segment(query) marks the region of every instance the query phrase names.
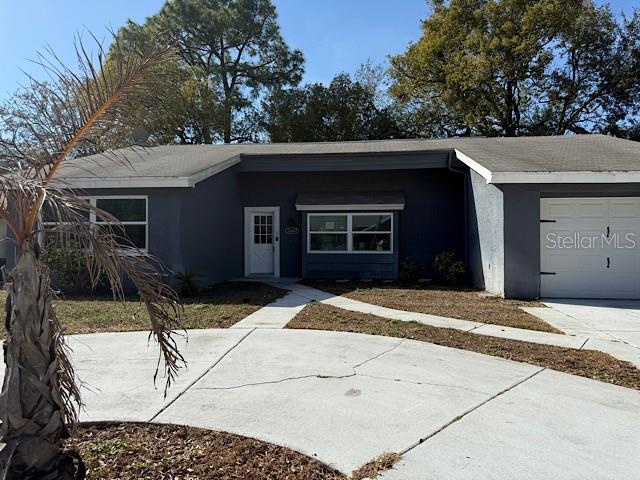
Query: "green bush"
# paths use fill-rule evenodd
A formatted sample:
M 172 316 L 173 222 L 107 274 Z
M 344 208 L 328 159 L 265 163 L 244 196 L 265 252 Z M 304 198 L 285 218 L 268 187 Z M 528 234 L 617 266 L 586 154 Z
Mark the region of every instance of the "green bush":
M 188 269 L 178 273 L 175 276 L 177 284 L 177 288 L 179 296 L 184 298 L 188 297 L 192 297 L 198 295 L 200 289 L 198 285 L 199 274 L 191 270 Z
M 424 273 L 424 269 L 422 265 L 410 259 L 405 259 L 400 262 L 399 269 L 399 277 L 402 283 L 415 283 L 419 281 L 422 277 Z
M 43 250 L 41 259 L 49 268 L 51 275 L 52 285 L 55 289 L 60 290 L 64 293 L 81 294 L 89 294 L 94 292 L 95 288 L 93 288 L 90 275 L 87 266 L 85 253 L 78 248 L 71 246 L 63 247 L 55 245 L 50 245 Z M 100 282 L 99 286 L 104 286 L 103 282 Z
M 450 251 L 446 251 L 438 254 L 434 260 L 434 271 L 439 275 L 440 279 L 444 280 L 447 285 L 454 286 L 461 286 L 465 283 L 466 271 L 463 262 L 457 259 L 456 254 Z

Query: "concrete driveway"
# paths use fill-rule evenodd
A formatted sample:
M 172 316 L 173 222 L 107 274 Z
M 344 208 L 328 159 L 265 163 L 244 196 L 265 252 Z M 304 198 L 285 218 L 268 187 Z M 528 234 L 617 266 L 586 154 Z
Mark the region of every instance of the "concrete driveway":
M 555 299 L 544 302 L 546 305 L 578 322 L 602 335 L 603 340 L 607 338 L 621 341 L 640 349 L 640 300 L 589 300 L 567 299 Z M 574 333 L 569 325 L 559 327 L 569 334 Z
M 86 407 L 81 420 L 128 420 L 186 424 L 247 435 L 299 450 L 348 473 L 385 451 L 403 452 L 403 459 L 384 479 L 502 479 L 506 478 L 603 479 L 631 478 L 638 473 L 637 451 L 640 446 L 640 392 L 489 356 L 413 341 L 346 333 L 287 330 L 229 329 L 190 331 L 188 344 L 181 345 L 189 366 L 165 398 L 161 388 L 155 390 L 151 380 L 158 351 L 147 343 L 147 333 L 96 334 L 70 337 L 79 376 L 91 387 L 85 394 Z

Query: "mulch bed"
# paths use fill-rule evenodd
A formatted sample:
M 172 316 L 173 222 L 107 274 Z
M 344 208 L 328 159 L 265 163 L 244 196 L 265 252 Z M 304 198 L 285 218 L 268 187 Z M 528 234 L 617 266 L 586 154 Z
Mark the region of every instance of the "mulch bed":
M 304 284 L 338 295 L 384 307 L 407 311 L 480 322 L 533 330 L 557 333 L 563 333 L 540 319 L 523 311 L 520 307 L 544 307 L 542 303 L 516 300 L 509 300 L 494 296 L 484 295 L 479 290 L 454 288 L 426 284 L 410 285 L 397 283 L 369 282 L 345 282 L 306 280 Z
M 540 366 L 609 383 L 640 390 L 640 370 L 634 367 L 631 363 L 622 361 L 602 352 L 559 347 L 486 336 L 451 329 L 434 327 L 414 322 L 405 322 L 397 320 L 390 320 L 373 315 L 349 311 L 312 301 L 288 324 L 286 328 L 326 330 L 352 332 L 412 339 L 481 353 Z
M 352 473 L 348 480 L 354 480 L 375 479 L 382 473 L 391 469 L 401 458 L 400 454 L 393 452 L 386 452 L 352 472 Z
M 66 442 L 67 448 L 74 449 L 80 453 L 88 469 L 88 478 L 94 480 L 119 480 L 123 479 L 150 480 L 260 479 L 279 480 L 344 480 L 348 478 L 314 459 L 289 449 L 257 440 L 228 433 L 217 432 L 181 426 L 123 424 L 80 428 L 75 437 Z

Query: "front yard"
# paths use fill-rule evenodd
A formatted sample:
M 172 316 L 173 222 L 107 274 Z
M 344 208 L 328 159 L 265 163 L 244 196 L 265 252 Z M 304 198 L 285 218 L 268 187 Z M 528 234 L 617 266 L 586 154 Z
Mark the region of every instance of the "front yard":
M 373 315 L 346 310 L 316 302 L 308 304 L 285 328 L 341 331 L 412 339 L 504 358 L 540 366 L 609 383 L 640 390 L 640 371 L 630 363 L 622 361 L 602 352 L 559 347 L 486 336 L 452 329 L 434 327 L 415 322 L 408 322 L 397 320 L 390 320 Z
M 545 322 L 523 311 L 520 307 L 545 307 L 538 302 L 518 301 L 483 295 L 480 291 L 469 289 L 457 289 L 440 286 L 422 285 L 407 285 L 396 283 L 379 283 L 320 281 L 304 281 L 305 284 L 328 292 L 375 305 L 401 310 L 512 327 L 556 333 L 563 333 Z
M 255 282 L 229 282 L 212 287 L 196 297 L 183 299 L 184 309 L 181 327 L 187 329 L 214 328 L 228 328 L 265 305 L 284 295 L 287 291 L 264 284 Z M 148 316 L 144 307 L 135 297 L 122 302 L 115 301 L 110 297 L 61 297 L 53 302 L 66 334 L 75 334 L 148 330 L 149 326 Z M 4 312 L 6 294 L 3 290 L 0 294 L 0 306 Z

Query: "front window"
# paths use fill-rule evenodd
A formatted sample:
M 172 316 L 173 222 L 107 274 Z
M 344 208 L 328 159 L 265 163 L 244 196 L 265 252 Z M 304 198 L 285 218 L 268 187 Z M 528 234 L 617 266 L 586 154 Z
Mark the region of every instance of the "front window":
M 147 197 L 87 197 L 86 199 L 92 207 L 102 210 L 110 214 L 120 222 L 120 225 L 97 218 L 95 212 L 87 210 L 87 220 L 96 225 L 113 226 L 113 233 L 122 240 L 122 244 L 128 246 L 132 244 L 140 250 L 146 250 L 148 241 L 147 236 Z M 45 207 L 42 216 L 42 221 L 44 228 L 55 226 L 54 217 Z M 45 246 L 48 242 L 46 236 L 44 240 Z
M 121 225 L 114 227 L 115 236 L 122 237 L 123 241 L 129 241 L 136 247 L 142 250 L 147 249 L 147 199 L 138 197 L 124 198 L 113 198 L 106 197 L 93 199 L 95 207 L 108 213 L 117 218 Z M 100 221 L 94 219 L 95 224 L 100 225 L 112 225 L 108 222 Z
M 318 213 L 309 213 L 308 218 L 308 252 L 313 253 L 390 253 L 392 249 L 392 239 L 393 213 L 346 213 L 342 214 Z
M 345 252 L 348 248 L 348 216 L 341 214 L 314 214 L 309 216 L 309 251 L 335 252 Z

